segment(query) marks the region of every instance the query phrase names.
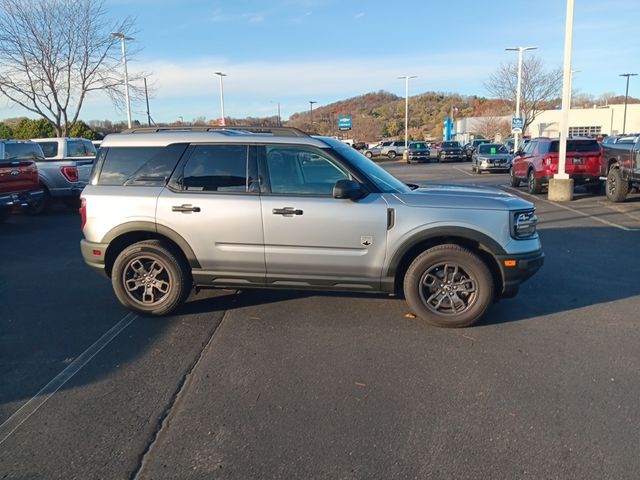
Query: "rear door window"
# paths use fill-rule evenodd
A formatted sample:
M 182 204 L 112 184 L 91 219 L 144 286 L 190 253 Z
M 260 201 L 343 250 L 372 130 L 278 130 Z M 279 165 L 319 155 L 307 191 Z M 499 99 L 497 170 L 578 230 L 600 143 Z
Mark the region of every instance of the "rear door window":
M 46 158 L 50 158 L 55 157 L 58 153 L 58 142 L 38 142 L 41 147 Z
M 248 161 L 249 149 L 248 145 L 196 145 L 184 166 L 180 183 L 182 190 L 189 191 L 215 192 L 224 193 L 230 192 L 243 193 L 248 192 L 249 182 Z

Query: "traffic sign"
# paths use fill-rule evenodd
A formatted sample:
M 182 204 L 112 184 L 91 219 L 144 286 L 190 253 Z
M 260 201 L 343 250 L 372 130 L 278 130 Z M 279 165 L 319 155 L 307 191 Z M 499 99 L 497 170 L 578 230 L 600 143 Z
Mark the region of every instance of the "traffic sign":
M 339 130 L 351 130 L 352 126 L 352 117 L 350 116 L 342 116 L 338 117 L 338 126 Z
M 511 123 L 511 133 L 522 133 L 524 126 L 524 122 L 523 118 L 519 117 L 513 117 Z

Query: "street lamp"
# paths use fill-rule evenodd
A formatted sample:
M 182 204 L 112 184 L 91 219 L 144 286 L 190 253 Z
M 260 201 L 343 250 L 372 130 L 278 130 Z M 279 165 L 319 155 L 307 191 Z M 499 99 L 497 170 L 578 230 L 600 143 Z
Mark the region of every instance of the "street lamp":
M 572 90 L 573 81 L 573 77 L 575 73 L 579 73 L 582 71 L 578 70 L 572 70 L 570 71 L 569 90 L 569 96 L 568 107 L 569 111 L 571 109 L 572 99 L 572 94 L 573 88 Z
M 318 103 L 317 101 L 309 101 L 310 107 L 310 122 L 312 126 L 313 124 L 313 104 Z
M 129 37 L 124 34 L 120 32 L 112 32 L 111 35 L 116 38 L 120 40 L 121 44 L 122 56 L 122 61 L 124 68 L 125 94 L 126 103 L 127 107 L 127 116 L 128 128 L 132 127 L 130 102 L 129 91 L 128 74 L 127 67 L 126 48 L 125 44 L 127 40 L 133 40 L 133 38 Z
M 396 78 L 405 80 L 405 149 L 403 153 L 403 157 L 406 156 L 406 152 L 408 152 L 408 109 L 409 79 L 413 79 L 418 77 L 414 75 L 409 76 L 409 75 L 401 76 Z
M 633 73 L 627 73 L 623 74 L 618 75 L 620 76 L 626 77 L 626 86 L 625 97 L 624 106 L 623 127 L 623 136 L 626 132 L 626 123 L 627 105 L 628 97 L 629 81 L 629 77 L 633 76 L 637 76 L 639 74 Z
M 506 48 L 505 51 L 518 51 L 518 65 L 517 80 L 516 103 L 516 110 L 515 114 L 516 118 L 520 118 L 520 106 L 521 92 L 522 72 L 523 52 L 529 50 L 534 50 L 538 47 L 515 47 L 513 48 Z M 518 151 L 518 133 L 514 133 L 514 151 Z M 524 130 L 522 133 L 524 134 Z
M 281 117 L 281 115 L 280 102 L 270 102 L 273 103 L 277 103 L 277 119 L 278 125 L 276 126 L 280 127 L 282 126 Z
M 221 102 L 221 126 L 225 126 L 226 125 L 225 121 L 224 104 L 224 96 L 223 81 L 223 77 L 227 76 L 228 75 L 222 72 L 214 72 L 219 78 L 220 104 Z

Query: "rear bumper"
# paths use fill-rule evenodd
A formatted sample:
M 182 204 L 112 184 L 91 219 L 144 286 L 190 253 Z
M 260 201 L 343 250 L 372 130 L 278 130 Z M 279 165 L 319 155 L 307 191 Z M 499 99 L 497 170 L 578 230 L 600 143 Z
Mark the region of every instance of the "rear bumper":
M 79 183 L 72 186 L 60 188 L 50 188 L 49 192 L 52 198 L 79 198 L 82 192 L 86 185 L 85 183 Z
M 6 208 L 17 207 L 29 208 L 39 201 L 43 198 L 44 192 L 41 188 L 33 191 L 4 194 L 0 194 L 0 207 Z
M 508 298 L 515 296 L 518 292 L 519 286 L 536 273 L 544 265 L 544 253 L 540 250 L 533 252 L 524 254 L 508 255 L 501 255 L 497 256 L 502 274 L 503 282 L 503 287 L 501 297 Z M 514 266 L 506 267 L 505 261 L 515 262 Z
M 109 244 L 90 242 L 84 239 L 82 239 L 80 243 L 81 253 L 86 264 L 102 276 L 108 277 L 105 267 L 105 255 Z

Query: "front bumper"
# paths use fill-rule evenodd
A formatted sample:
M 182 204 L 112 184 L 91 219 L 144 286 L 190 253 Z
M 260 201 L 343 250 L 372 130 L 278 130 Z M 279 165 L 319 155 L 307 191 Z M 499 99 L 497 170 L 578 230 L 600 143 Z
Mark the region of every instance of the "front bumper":
M 465 154 L 461 152 L 440 152 L 440 155 L 439 155 L 442 160 L 463 160 L 467 158 Z
M 81 251 L 85 263 L 100 275 L 108 277 L 105 267 L 105 255 L 109 244 L 90 242 L 84 239 L 82 239 L 80 243 Z
M 30 191 L 5 194 L 0 194 L 0 206 L 4 208 L 19 207 L 27 208 L 31 207 L 43 198 L 44 192 L 42 189 L 38 189 Z
M 519 286 L 536 273 L 544 265 L 544 253 L 540 250 L 524 254 L 504 255 L 497 256 L 503 280 L 503 286 L 501 294 L 501 298 L 509 298 L 514 296 L 518 293 Z
M 430 155 L 427 153 L 410 153 L 409 152 L 408 157 L 409 160 L 418 161 L 428 162 L 430 159 Z
M 476 168 L 480 171 L 500 171 L 504 172 L 505 171 L 509 171 L 511 167 L 511 163 L 497 164 L 486 164 L 478 163 Z

